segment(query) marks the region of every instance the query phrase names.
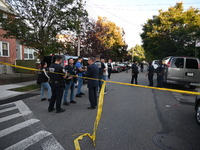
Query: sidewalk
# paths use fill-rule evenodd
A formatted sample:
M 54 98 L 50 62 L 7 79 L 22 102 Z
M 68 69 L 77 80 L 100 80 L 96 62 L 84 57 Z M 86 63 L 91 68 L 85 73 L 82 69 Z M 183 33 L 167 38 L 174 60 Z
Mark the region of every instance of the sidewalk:
M 19 92 L 8 90 L 10 89 L 22 87 L 29 85 L 36 84 L 36 83 L 35 79 L 34 81 L 24 82 L 13 84 L 0 85 L 0 92 L 1 90 L 0 95 L 0 100 L 2 100 L 12 97 L 23 94 L 28 93 L 26 92 Z

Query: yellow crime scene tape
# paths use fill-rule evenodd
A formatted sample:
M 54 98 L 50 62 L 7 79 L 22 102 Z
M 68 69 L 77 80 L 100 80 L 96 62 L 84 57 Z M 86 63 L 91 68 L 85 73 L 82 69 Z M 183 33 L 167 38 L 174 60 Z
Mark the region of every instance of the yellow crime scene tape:
M 110 81 L 100 80 L 104 82 L 103 83 L 99 96 L 98 105 L 98 106 L 96 118 L 94 124 L 93 130 L 93 134 L 88 133 L 84 133 L 74 140 L 74 145 L 76 150 L 81 150 L 80 146 L 79 141 L 83 139 L 83 137 L 88 136 L 93 142 L 94 146 L 96 146 L 96 134 L 97 130 L 101 117 L 103 105 L 104 99 L 104 92 L 106 85 L 107 82 L 123 85 L 135 86 L 136 87 L 152 89 L 166 91 L 181 93 L 189 94 L 194 95 L 200 95 L 200 92 L 196 92 L 180 90 L 164 88 L 153 87 L 149 86 L 139 85 L 127 83 L 112 81 Z M 7 65 L 14 67 L 28 70 L 37 71 L 43 71 L 41 70 L 32 68 L 21 66 L 11 64 L 2 62 L 0 62 L 0 64 Z M 80 77 L 78 78 L 83 78 L 93 80 L 99 80 L 99 79 L 90 78 L 86 77 Z M 65 75 L 64 73 L 57 73 L 55 74 L 60 74 Z M 74 75 L 69 75 L 72 76 Z

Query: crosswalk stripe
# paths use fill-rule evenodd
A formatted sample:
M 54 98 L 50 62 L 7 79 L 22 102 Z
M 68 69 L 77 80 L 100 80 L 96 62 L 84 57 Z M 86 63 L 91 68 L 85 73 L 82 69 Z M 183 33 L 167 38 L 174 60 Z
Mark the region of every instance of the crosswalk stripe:
M 0 113 L 8 112 L 9 111 L 17 109 L 17 107 L 10 107 L 12 108 L 8 108 L 6 109 L 0 110 Z
M 42 146 L 41 144 L 43 150 L 64 150 L 64 148 L 59 144 L 61 143 L 57 142 L 57 141 L 53 136 L 52 138 L 48 140 L 43 143 L 42 142 Z
M 31 136 L 30 136 L 27 138 L 5 149 L 6 150 L 23 150 L 34 144 L 39 141 L 48 136 L 52 134 L 51 133 L 46 131 L 41 131 L 37 133 Z
M 7 135 L 17 131 L 26 127 L 35 123 L 39 122 L 39 120 L 37 119 L 31 119 L 26 121 L 25 121 L 21 123 L 15 125 L 5 129 L 1 131 L 0 132 L 0 138 Z
M 10 115 L 2 118 L 0 118 L 0 123 L 7 121 L 12 119 L 17 118 L 23 115 L 19 113 L 15 113 L 17 114 Z

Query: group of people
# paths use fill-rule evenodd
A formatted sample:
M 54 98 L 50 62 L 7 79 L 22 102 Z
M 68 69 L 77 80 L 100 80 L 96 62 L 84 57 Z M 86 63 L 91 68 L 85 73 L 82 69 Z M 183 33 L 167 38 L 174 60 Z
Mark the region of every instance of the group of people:
M 111 59 L 106 64 L 104 59 L 100 59 L 100 56 L 92 57 L 88 57 L 88 66 L 82 66 L 83 57 L 78 57 L 76 64 L 72 58 L 68 59 L 68 64 L 64 68 L 61 64 L 62 60 L 62 56 L 57 56 L 54 64 L 50 65 L 47 72 L 47 62 L 41 62 L 41 67 L 38 73 L 37 83 L 41 85 L 41 101 L 47 100 L 44 95 L 44 89 L 46 88 L 48 91 L 48 98 L 49 104 L 48 111 L 51 112 L 56 109 L 57 114 L 58 113 L 66 111 L 60 107 L 63 100 L 63 105 L 69 105 L 69 103 L 75 104 L 76 102 L 74 99 L 75 96 L 80 98 L 86 94 L 82 92 L 82 88 L 84 77 L 87 77 L 88 79 L 87 85 L 89 93 L 89 99 L 90 105 L 87 109 L 95 109 L 97 105 L 97 92 L 100 92 L 102 85 L 102 80 L 106 80 L 111 77 L 112 68 Z M 157 76 L 157 86 L 162 88 L 163 84 L 163 80 L 164 68 L 161 60 L 157 69 L 155 69 L 150 62 L 147 68 L 148 72 L 147 74 L 149 82 L 149 86 L 153 86 L 153 77 L 156 72 Z M 133 61 L 132 68 L 132 75 L 131 84 L 138 84 L 137 78 L 138 80 L 139 65 L 142 73 L 143 71 L 144 64 L 137 65 L 139 64 L 135 61 Z M 75 92 L 75 84 L 78 83 L 76 95 Z M 70 91 L 69 101 L 67 100 L 69 91 Z M 104 92 L 106 95 L 106 87 Z M 56 104 L 56 108 L 54 108 L 55 102 Z
M 151 62 L 149 62 L 148 69 L 147 68 L 148 73 L 147 74 L 149 82 L 149 86 L 153 86 L 154 85 L 153 78 L 153 77 L 156 72 L 157 76 L 157 87 L 163 87 L 163 81 L 164 71 L 164 67 L 162 63 L 162 61 L 159 61 L 158 67 L 155 69 Z M 133 61 L 132 68 L 132 75 L 131 84 L 136 83 L 134 84 L 138 84 L 138 79 L 139 69 L 138 65 L 139 66 L 136 61 Z M 142 63 L 140 64 L 141 72 L 143 72 L 144 66 L 144 64 Z
M 57 114 L 58 113 L 66 111 L 60 107 L 63 100 L 63 105 L 69 105 L 69 103 L 71 103 L 75 104 L 77 102 L 74 100 L 75 94 L 75 84 L 78 83 L 76 97 L 81 98 L 81 97 L 86 94 L 82 92 L 82 88 L 84 77 L 88 77 L 87 88 L 88 86 L 89 95 L 89 99 L 90 105 L 87 109 L 95 109 L 97 105 L 97 92 L 101 90 L 102 82 L 101 80 L 106 80 L 111 77 L 112 67 L 110 59 L 106 64 L 104 59 L 100 59 L 100 56 L 93 57 L 89 57 L 88 60 L 88 66 L 86 67 L 82 65 L 83 58 L 82 57 L 78 57 L 78 59 L 76 63 L 74 63 L 74 59 L 70 58 L 68 61 L 68 65 L 67 65 L 63 68 L 61 64 L 62 60 L 62 57 L 58 56 L 57 56 L 54 64 L 50 65 L 48 71 L 47 70 L 47 63 L 45 62 L 41 62 L 41 66 L 40 70 L 41 70 L 38 74 L 37 83 L 41 85 L 41 101 L 47 100 L 44 95 L 44 89 L 46 88 L 48 91 L 48 98 L 49 104 L 48 111 L 51 112 L 55 110 L 56 109 Z M 67 101 L 69 89 L 70 90 L 70 94 L 69 101 L 68 100 Z M 93 80 L 89 78 L 93 78 L 98 80 Z M 54 106 L 56 102 L 56 107 L 55 109 Z M 105 90 L 105 95 L 106 93 L 106 88 Z

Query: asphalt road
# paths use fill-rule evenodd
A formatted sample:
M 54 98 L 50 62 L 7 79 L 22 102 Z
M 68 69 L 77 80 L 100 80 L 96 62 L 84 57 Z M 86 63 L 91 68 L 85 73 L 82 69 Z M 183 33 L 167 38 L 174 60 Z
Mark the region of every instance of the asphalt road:
M 192 101 L 195 97 L 186 95 L 163 91 L 147 89 L 109 83 L 107 85 L 108 92 L 105 96 L 102 116 L 97 133 L 96 147 L 94 147 L 90 139 L 86 137 L 80 142 L 81 148 L 83 150 L 158 150 L 162 149 L 167 150 L 200 150 L 200 128 L 195 121 L 194 101 Z M 81 98 L 76 98 L 77 104 L 71 104 L 68 106 L 61 106 L 67 110 L 63 113 L 57 114 L 55 112 L 47 113 L 48 102 L 45 101 L 41 102 L 39 95 L 24 99 L 23 102 L 27 105 L 35 119 L 39 120 L 40 124 L 43 126 L 43 130 L 52 134 L 51 139 L 59 145 L 60 144 L 65 150 L 74 150 L 73 140 L 78 137 L 78 134 L 83 133 L 92 133 L 94 120 L 96 115 L 96 110 L 88 110 L 89 103 L 86 85 L 84 85 L 83 92 L 87 94 Z M 113 73 L 110 80 L 130 83 L 131 77 L 130 73 L 123 72 L 121 73 Z M 148 85 L 148 82 L 145 73 L 139 73 L 138 83 L 144 85 Z M 177 88 L 185 90 L 190 90 L 185 87 L 173 86 L 172 85 L 168 88 Z M 1 144 L 6 139 L 1 138 L 0 140 Z M 19 132 L 14 135 L 18 134 L 22 136 L 23 133 Z M 27 149 L 35 149 L 34 146 Z M 3 126 L 6 126 L 6 122 L 4 122 Z M 32 126 L 32 130 L 37 127 Z M 191 99 L 188 103 L 187 99 Z M 27 127 L 27 133 L 29 130 Z M 38 146 L 36 142 L 35 146 Z M 45 148 L 41 147 L 39 148 L 43 149 Z M 11 140 L 15 138 L 10 138 Z

